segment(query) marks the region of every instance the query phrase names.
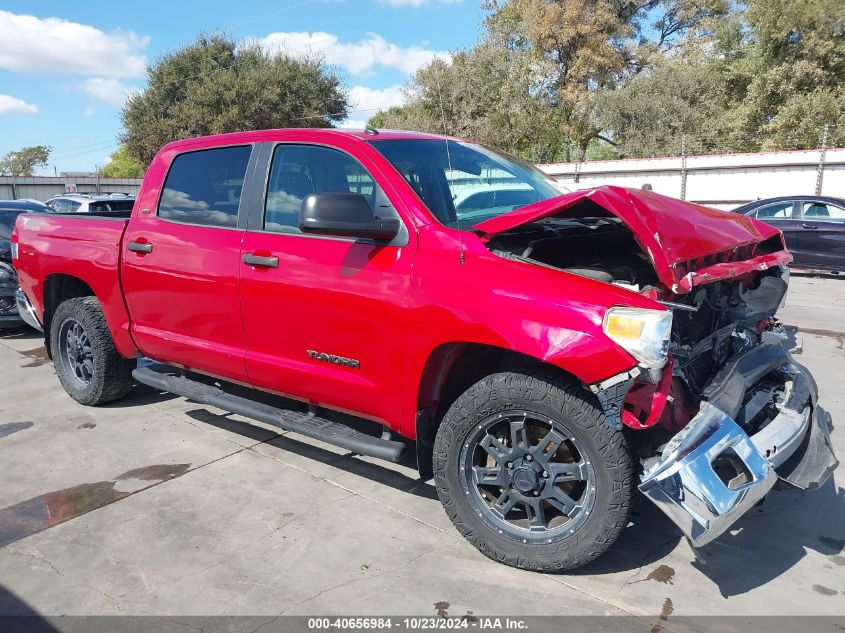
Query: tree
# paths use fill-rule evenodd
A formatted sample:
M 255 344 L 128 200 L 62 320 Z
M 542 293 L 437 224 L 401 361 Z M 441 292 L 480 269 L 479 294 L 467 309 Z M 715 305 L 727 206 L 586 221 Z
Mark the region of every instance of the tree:
M 164 56 L 147 69 L 147 89 L 130 96 L 122 111 L 122 118 L 125 130 L 120 138 L 130 156 L 146 166 L 162 145 L 175 139 L 202 135 L 276 127 L 328 127 L 346 117 L 349 102 L 340 81 L 319 59 L 270 53 L 255 42 L 237 42 L 223 35 L 200 35 L 194 43 Z
M 406 88 L 406 105 L 376 116 L 369 123 L 443 132 L 444 126 L 438 111 L 442 95 L 446 133 L 479 138 L 532 160 L 569 160 L 597 153 L 603 154 L 616 143 L 604 130 L 597 95 L 617 89 L 650 65 L 671 53 L 682 39 L 708 33 L 727 10 L 728 0 L 650 0 L 485 0 L 484 5 L 489 11 L 481 43 L 472 49 L 454 53 L 451 62 L 435 60 L 418 71 Z
M 534 88 L 537 84 L 536 69 L 528 57 L 495 44 L 482 44 L 468 51 L 455 51 L 450 62 L 438 59 L 419 70 L 405 90 L 406 106 L 392 108 L 371 118 L 368 124 L 374 127 L 407 129 L 436 133 L 445 133 L 494 145 L 538 160 L 543 156 L 551 157 L 560 141 L 559 127 L 547 119 L 557 113 L 547 107 L 545 95 Z
M 659 62 L 656 66 L 634 76 L 620 88 L 599 92 L 595 98 L 599 126 L 612 141 L 618 157 L 643 157 L 689 153 L 705 153 L 709 150 L 743 149 L 722 118 L 727 102 L 726 88 L 717 66 L 705 60 L 683 57 Z
M 101 177 L 116 178 L 139 178 L 143 177 L 145 169 L 138 161 L 131 156 L 125 146 L 120 146 L 110 157 L 109 162 L 101 168 L 100 173 Z
M 0 175 L 9 176 L 19 176 L 24 177 L 33 176 L 35 168 L 46 165 L 50 154 L 53 148 L 49 146 L 40 145 L 38 146 L 25 147 L 17 151 L 10 152 L 0 159 Z
M 796 149 L 819 146 L 823 125 L 834 123 L 829 140 L 832 144 L 845 142 L 845 16 L 840 0 L 748 0 L 745 14 L 748 36 L 742 44 L 742 52 L 729 68 L 736 90 L 734 119 L 740 133 L 758 136 L 763 149 Z

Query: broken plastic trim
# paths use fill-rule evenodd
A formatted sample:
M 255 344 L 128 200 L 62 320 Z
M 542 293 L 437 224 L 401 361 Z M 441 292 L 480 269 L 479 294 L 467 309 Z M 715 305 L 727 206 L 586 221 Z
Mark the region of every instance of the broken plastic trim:
M 623 426 L 622 417 L 624 401 L 628 392 L 641 372 L 637 366 L 630 370 L 610 377 L 600 382 L 588 385 L 589 389 L 595 394 L 605 415 L 608 426 L 616 430 L 621 430 Z

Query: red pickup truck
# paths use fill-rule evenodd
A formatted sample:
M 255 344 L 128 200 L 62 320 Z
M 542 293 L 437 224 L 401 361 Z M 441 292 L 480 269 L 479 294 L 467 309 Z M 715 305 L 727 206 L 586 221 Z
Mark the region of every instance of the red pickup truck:
M 625 528 L 636 489 L 660 507 L 696 547 L 713 540 L 777 484 L 807 489 L 824 483 L 837 464 L 829 439 L 831 424 L 810 374 L 787 353 L 775 314 L 787 291 L 789 255 L 778 230 L 747 217 L 722 212 L 643 191 L 607 186 L 563 194 L 533 166 L 479 144 L 430 135 L 369 129 L 362 132 L 305 129 L 246 132 L 179 141 L 164 146 L 150 165 L 130 216 L 25 215 L 17 221 L 12 254 L 20 279 L 19 307 L 31 323 L 42 328 L 60 380 L 70 397 L 91 406 L 123 397 L 133 380 L 367 455 L 396 461 L 414 456 L 422 478 L 433 477 L 443 506 L 458 530 L 483 553 L 506 564 L 537 570 L 571 569 L 601 556 Z M 352 413 L 373 426 L 340 424 L 336 412 Z M 276 402 L 251 390 L 286 396 Z

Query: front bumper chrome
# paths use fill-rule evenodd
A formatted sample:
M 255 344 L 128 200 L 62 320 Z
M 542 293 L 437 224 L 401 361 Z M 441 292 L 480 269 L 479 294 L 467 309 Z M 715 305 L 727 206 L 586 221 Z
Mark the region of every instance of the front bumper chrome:
M 26 324 L 35 329 L 43 332 L 43 328 L 36 314 L 34 309 L 23 290 L 18 288 L 15 294 L 16 303 L 20 317 Z
M 794 488 L 809 489 L 821 486 L 830 476 L 838 464 L 829 438 L 830 416 L 817 403 L 817 387 L 808 371 L 793 361 L 787 352 L 771 346 L 759 346 L 739 358 L 717 378 L 698 414 L 665 447 L 660 457 L 647 464 L 639 489 L 676 523 L 694 546 L 702 546 L 719 536 L 769 492 L 779 481 Z M 778 404 L 778 413 L 754 435 L 749 436 L 736 421 L 746 389 L 772 370 L 785 374 L 785 392 Z

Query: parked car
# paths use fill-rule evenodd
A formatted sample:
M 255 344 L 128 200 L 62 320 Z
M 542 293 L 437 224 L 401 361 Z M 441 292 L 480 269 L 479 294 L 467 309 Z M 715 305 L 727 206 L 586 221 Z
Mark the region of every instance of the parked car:
M 734 212 L 750 216 L 763 221 L 776 227 L 783 232 L 787 246 L 794 258 L 793 264 L 798 267 L 835 271 L 845 271 L 845 199 L 825 196 L 785 196 L 754 201 L 737 208 Z
M 48 199 L 45 204 L 56 213 L 84 213 L 125 212 L 132 210 L 135 198 L 126 194 L 66 194 Z
M 802 490 L 820 487 L 838 465 L 830 443 L 830 417 L 818 403 L 816 384 L 808 370 L 791 359 L 774 316 L 787 291 L 789 255 L 778 230 L 755 219 L 713 210 L 637 189 L 597 187 L 561 195 L 537 169 L 474 143 L 417 133 L 304 129 L 236 133 L 174 142 L 162 148 L 149 166 L 129 220 L 78 214 L 21 217 L 14 236 L 21 284 L 67 394 L 87 406 L 123 398 L 136 381 L 366 455 L 397 461 L 413 445 L 421 478 L 433 478 L 443 507 L 459 531 L 487 556 L 515 567 L 556 571 L 581 566 L 606 552 L 625 527 L 636 485 L 699 547 L 717 537 L 781 482 Z M 530 187 L 539 201 L 505 212 L 495 207 L 462 219 L 448 181 L 457 171 L 476 176 L 493 169 L 509 176 L 513 189 Z M 339 423 L 327 410 L 345 411 L 382 426 L 384 433 L 367 433 Z M 309 405 L 269 404 L 261 391 L 287 396 Z M 256 389 L 253 397 L 215 382 L 221 379 Z
M 20 316 L 16 305 L 15 294 L 18 287 L 18 278 L 12 263 L 11 244 L 10 239 L 17 217 L 22 213 L 50 211 L 43 203 L 32 200 L 0 200 L 0 329 L 20 326 L 24 323 Z

